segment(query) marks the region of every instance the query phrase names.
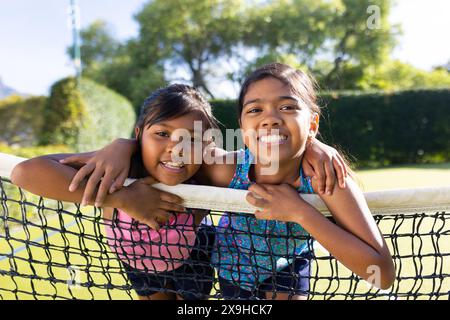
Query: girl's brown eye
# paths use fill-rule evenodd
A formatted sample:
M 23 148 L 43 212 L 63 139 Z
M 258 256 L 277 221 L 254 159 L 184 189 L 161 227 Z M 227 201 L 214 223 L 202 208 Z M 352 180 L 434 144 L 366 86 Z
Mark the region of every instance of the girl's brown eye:
M 282 110 L 297 110 L 300 108 L 296 105 L 285 105 L 280 108 Z
M 159 131 L 155 133 L 157 135 L 163 137 L 170 137 L 170 136 L 167 132 L 161 131 Z
M 261 109 L 257 108 L 252 108 L 245 113 L 256 113 L 261 111 Z

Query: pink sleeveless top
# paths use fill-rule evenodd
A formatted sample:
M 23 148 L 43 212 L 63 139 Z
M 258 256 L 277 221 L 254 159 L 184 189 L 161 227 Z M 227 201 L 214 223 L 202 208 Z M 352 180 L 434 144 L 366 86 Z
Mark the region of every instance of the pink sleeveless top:
M 190 257 L 190 253 L 194 245 L 196 237 L 194 222 L 194 215 L 191 213 L 175 213 L 166 224 L 162 225 L 159 231 L 150 228 L 146 225 L 138 223 L 123 211 L 115 208 L 117 215 L 113 221 L 108 221 L 105 225 L 108 243 L 113 251 L 118 255 L 121 260 L 131 266 L 132 268 L 149 272 L 163 272 L 173 270 L 183 265 L 184 261 Z

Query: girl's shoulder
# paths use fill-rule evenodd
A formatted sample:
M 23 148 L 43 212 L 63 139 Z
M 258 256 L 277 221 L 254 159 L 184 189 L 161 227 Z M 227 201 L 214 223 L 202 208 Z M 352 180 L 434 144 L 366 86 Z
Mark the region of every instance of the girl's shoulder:
M 228 187 L 234 176 L 236 169 L 236 164 L 237 164 L 240 151 L 235 151 L 229 152 L 219 148 L 215 148 L 209 155 L 209 157 L 205 157 L 203 163 L 201 167 L 195 176 L 195 180 L 201 184 L 214 186 L 221 187 Z

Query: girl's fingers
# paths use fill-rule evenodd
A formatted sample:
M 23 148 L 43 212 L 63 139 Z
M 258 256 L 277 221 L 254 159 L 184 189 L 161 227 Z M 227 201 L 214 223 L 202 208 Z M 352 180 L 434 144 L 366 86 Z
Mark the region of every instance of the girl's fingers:
M 122 188 L 124 183 L 128 176 L 128 170 L 123 170 L 115 180 L 112 185 L 109 191 L 111 193 L 112 193 Z
M 333 157 L 333 161 L 334 169 L 336 173 L 339 184 L 339 185 L 341 188 L 345 188 L 345 172 L 343 167 L 339 161 L 334 158 Z
M 160 229 L 160 225 L 165 223 L 169 220 L 170 214 L 169 212 L 159 209 L 156 210 L 149 214 L 144 218 L 136 219 L 147 225 L 151 228 L 158 231 Z
M 252 205 L 259 208 L 263 208 L 267 206 L 269 204 L 264 199 L 254 195 L 252 192 L 248 192 L 246 196 L 246 200 Z
M 271 220 L 270 217 L 270 215 L 268 211 L 266 210 L 256 210 L 255 213 L 255 217 L 260 220 Z
M 345 178 L 347 178 L 348 174 L 347 166 L 345 161 L 343 157 L 338 153 L 336 153 L 336 157 L 341 165 L 343 169 L 344 175 L 344 186 L 342 187 L 345 187 Z
M 91 173 L 95 168 L 95 164 L 91 163 L 87 164 L 78 170 L 74 177 L 73 177 L 71 182 L 69 186 L 69 191 L 72 192 L 76 190 L 79 186 L 79 185 L 85 178 L 91 174 Z
M 180 205 L 165 201 L 161 200 L 159 207 L 159 208 L 167 211 L 180 212 L 186 212 L 186 208 Z
M 103 178 L 102 177 L 101 182 L 96 196 L 95 205 L 97 207 L 101 207 L 106 196 L 114 181 L 113 176 L 115 175 L 110 172 L 107 172 Z
M 180 205 L 182 205 L 184 201 L 181 197 L 178 196 L 164 191 L 158 190 L 158 191 L 160 195 L 160 199 L 163 201 L 172 203 Z
M 156 209 L 153 214 L 150 215 L 158 222 L 162 224 L 167 222 L 169 219 L 171 215 L 169 212 L 161 209 Z
M 325 170 L 326 174 L 326 194 L 331 196 L 334 189 L 334 187 L 336 180 L 336 178 L 334 170 L 331 162 L 327 161 L 326 161 L 324 165 Z
M 326 179 L 326 175 L 323 164 L 320 162 L 314 166 L 315 175 L 319 191 L 320 194 L 324 194 L 325 192 Z
M 69 156 L 58 161 L 61 163 L 66 164 L 77 164 L 81 162 L 80 159 L 81 158 L 77 155 L 72 155 L 74 156 Z
M 95 170 L 90 177 L 86 185 L 85 190 L 83 196 L 82 205 L 85 205 L 90 202 L 90 200 L 94 198 L 93 196 L 96 192 L 97 187 L 99 182 L 104 174 L 103 170 Z
M 248 189 L 251 193 L 265 199 L 269 199 L 271 196 L 267 189 L 264 185 L 258 184 L 252 184 Z

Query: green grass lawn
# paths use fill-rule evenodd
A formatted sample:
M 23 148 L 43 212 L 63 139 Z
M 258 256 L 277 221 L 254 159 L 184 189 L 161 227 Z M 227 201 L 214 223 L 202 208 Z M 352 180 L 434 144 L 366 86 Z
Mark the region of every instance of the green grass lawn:
M 450 186 L 450 163 L 446 163 L 442 164 L 408 165 L 376 169 L 369 169 L 356 171 L 358 181 L 361 187 L 365 191 L 371 191 L 393 189 L 404 188 L 429 187 Z
M 56 232 L 48 231 L 44 232 L 41 226 L 31 226 L 17 229 L 12 236 L 15 240 L 6 240 L 0 233 L 0 270 L 13 270 L 29 277 L 5 275 L 0 275 L 0 299 L 32 299 L 36 297 L 28 293 L 33 291 L 39 294 L 38 298 L 51 298 L 55 294 L 60 297 L 87 299 L 105 299 L 109 298 L 120 299 L 130 299 L 130 294 L 120 290 L 76 288 L 69 289 L 64 279 L 68 279 L 67 262 L 80 268 L 80 282 L 92 281 L 103 286 L 112 281 L 116 285 L 126 285 L 124 276 L 117 273 L 119 266 L 115 257 L 104 244 L 97 242 L 93 236 L 96 226 L 90 222 L 80 224 L 74 222 L 73 217 L 58 218 L 50 215 L 47 222 L 41 220 L 41 224 L 53 228 Z M 393 288 L 394 291 L 412 291 L 420 293 L 450 292 L 450 278 L 436 279 L 435 274 L 447 273 L 450 268 L 450 237 L 448 225 L 444 227 L 447 233 L 438 239 L 434 236 L 419 237 L 415 236 L 398 239 L 389 239 L 388 244 L 392 249 L 394 241 L 401 248 L 400 252 L 391 251 L 395 254 L 410 256 L 397 261 L 400 276 L 410 278 L 396 283 Z M 358 179 L 365 191 L 389 189 L 450 185 L 450 163 L 438 165 L 426 165 L 402 166 L 372 170 L 357 170 Z M 314 292 L 357 292 L 364 293 L 369 290 L 363 281 L 346 280 L 340 281 L 327 280 L 328 276 L 335 275 L 335 265 L 327 259 L 314 265 L 312 275 L 321 278 L 315 283 Z M 390 233 L 394 230 L 399 233 L 424 233 L 431 234 L 440 227 L 441 222 L 426 218 L 419 225 L 411 221 L 407 221 L 398 227 L 395 221 L 382 221 L 380 228 L 383 232 Z M 351 274 L 343 267 L 339 267 L 339 277 L 347 277 Z M 65 224 L 69 232 L 65 236 L 57 232 Z M 12 249 L 16 251 L 14 259 L 9 259 L 2 255 L 11 253 Z M 56 284 L 42 279 L 55 278 L 64 280 Z M 111 275 L 103 271 L 105 266 L 116 271 Z M 436 245 L 441 251 L 441 255 L 434 255 Z M 83 271 L 86 265 L 91 265 L 89 274 Z M 417 254 L 427 255 L 421 259 L 416 258 Z M 416 280 L 419 275 L 425 275 L 425 279 Z M 33 265 L 29 263 L 30 259 L 37 262 Z M 47 247 L 39 246 L 45 241 Z M 442 253 L 448 254 L 442 259 Z M 136 298 L 135 294 L 131 293 L 132 298 Z M 317 252 L 318 257 L 324 254 Z M 61 248 L 71 248 L 65 251 Z M 87 249 L 90 256 L 86 256 Z

